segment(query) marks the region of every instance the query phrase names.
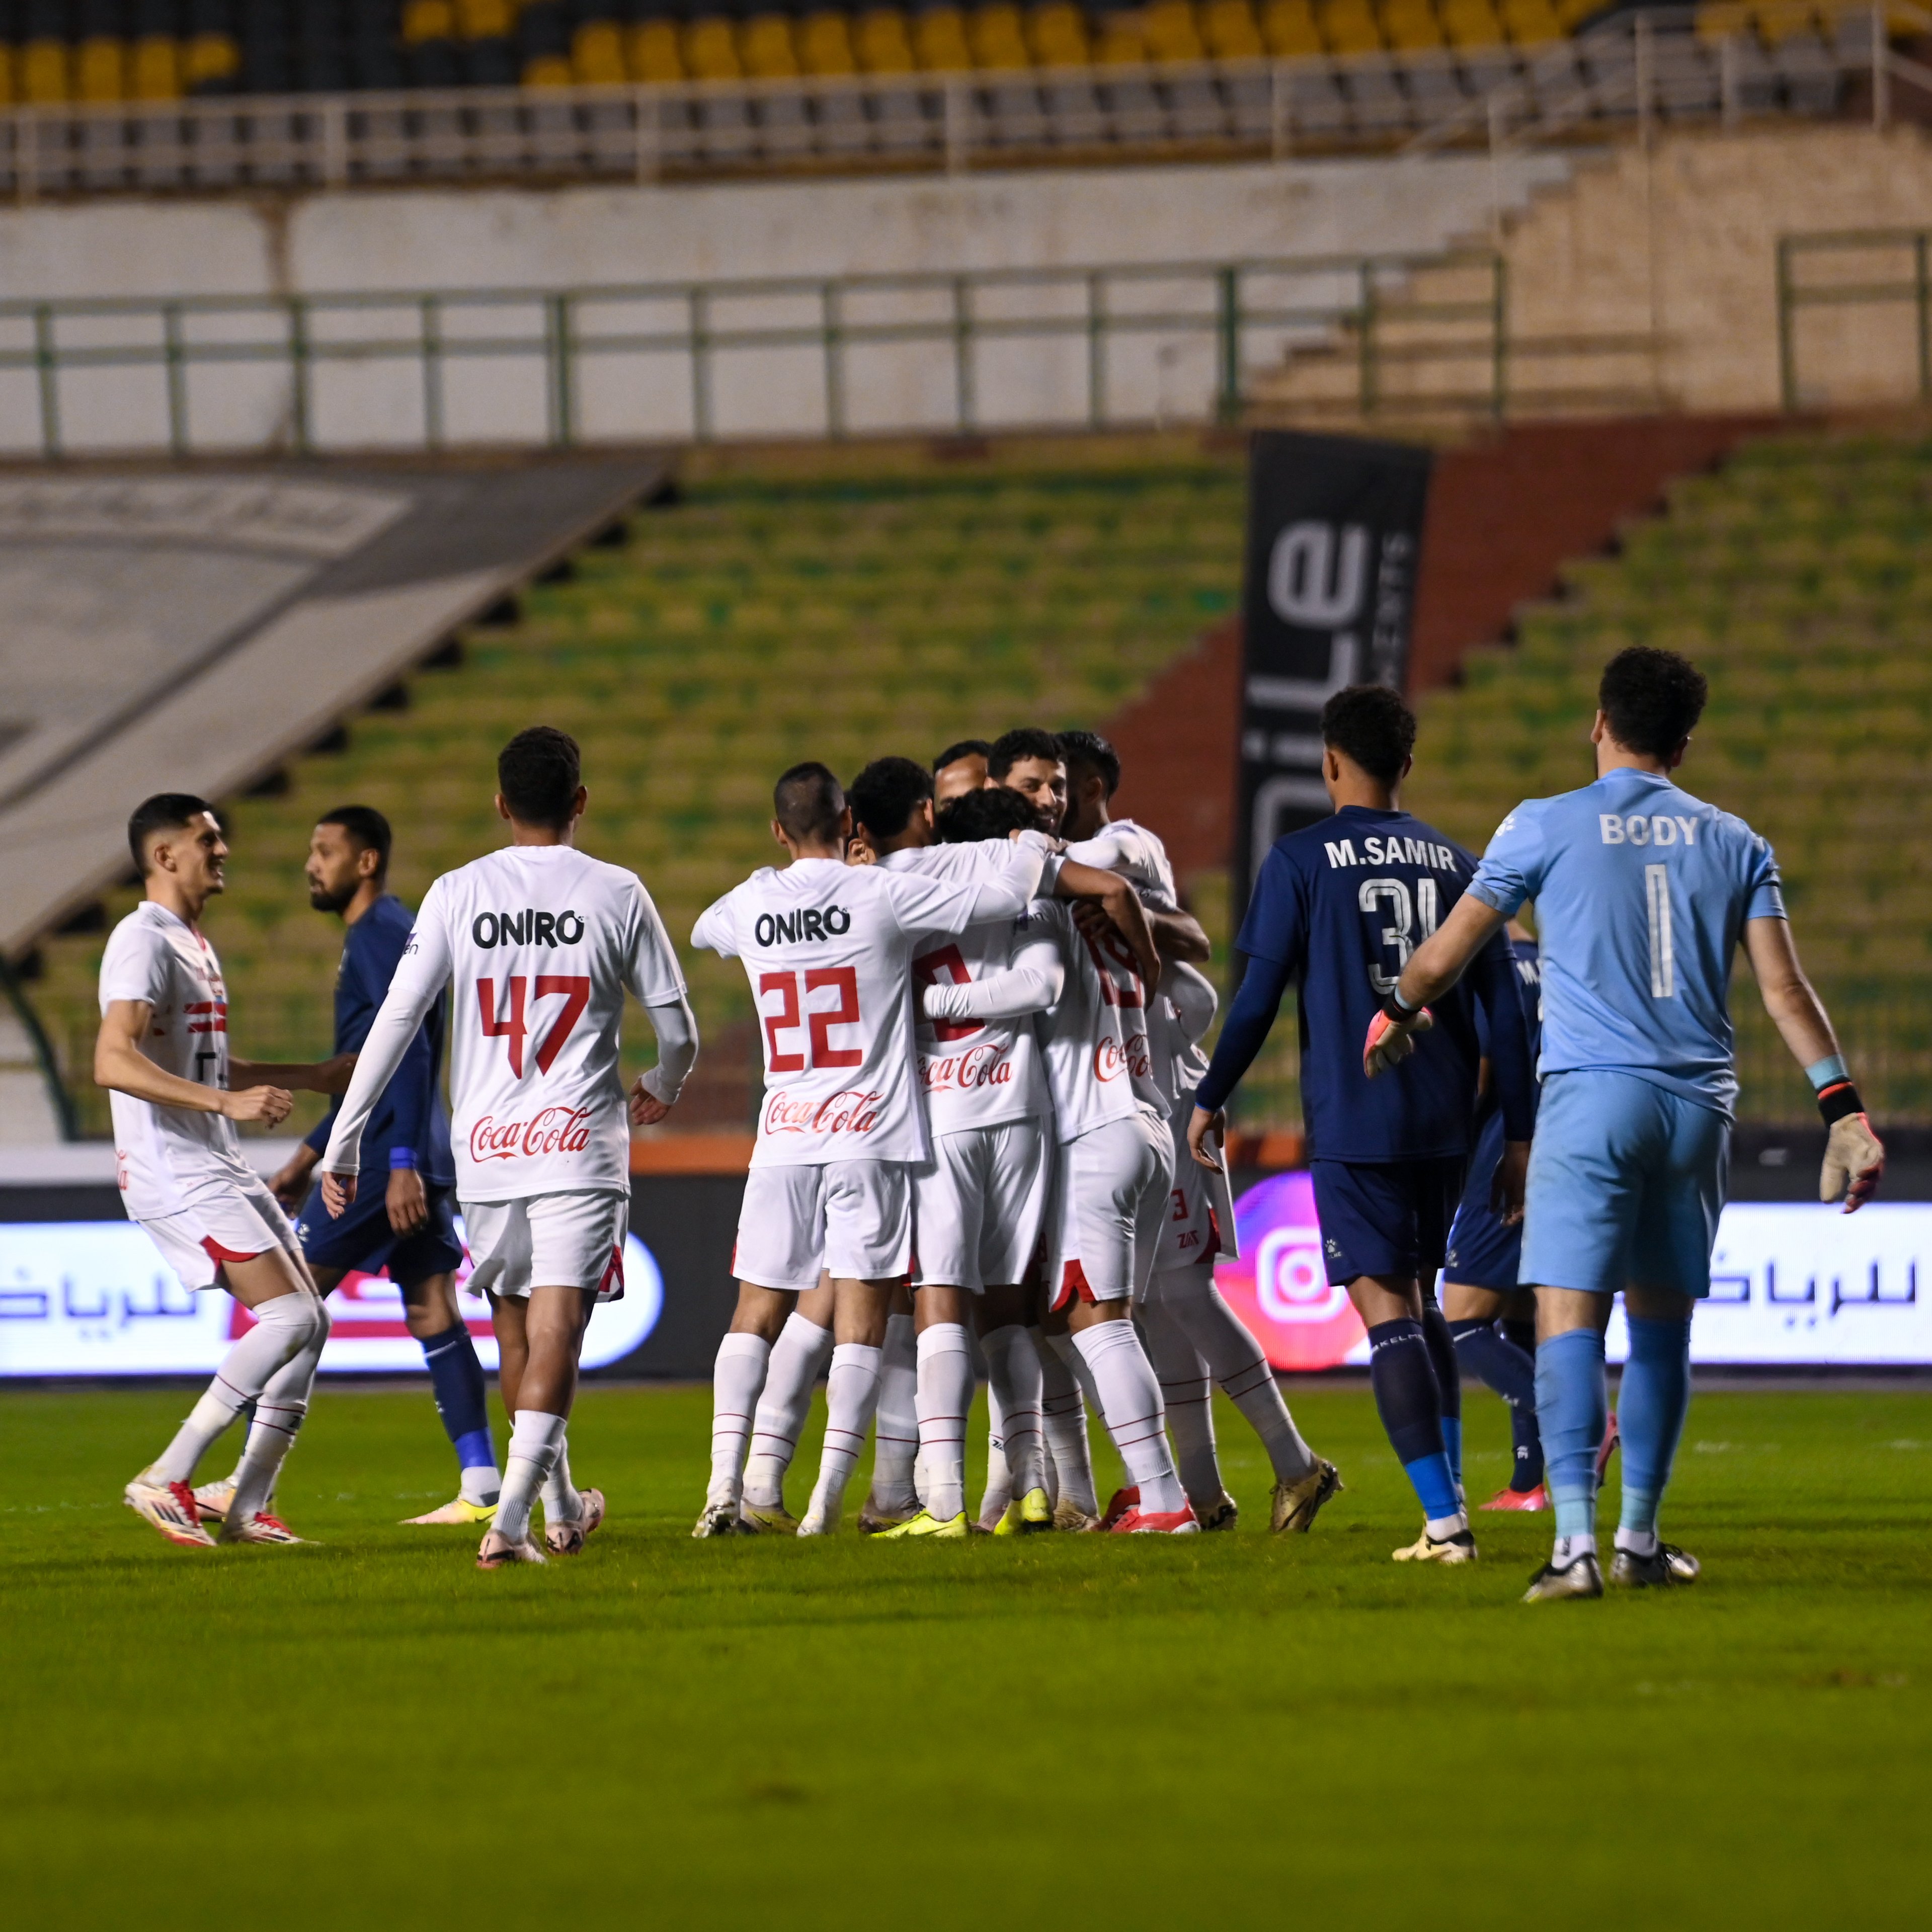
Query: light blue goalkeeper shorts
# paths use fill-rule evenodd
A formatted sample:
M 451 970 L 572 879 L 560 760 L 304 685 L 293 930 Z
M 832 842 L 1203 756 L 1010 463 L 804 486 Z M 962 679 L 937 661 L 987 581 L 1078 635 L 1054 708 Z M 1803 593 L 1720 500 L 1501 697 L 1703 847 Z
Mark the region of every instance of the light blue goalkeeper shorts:
M 1636 1075 L 1604 1070 L 1553 1073 L 1544 1081 L 1529 1165 L 1520 1282 L 1611 1294 L 1634 1283 L 1702 1299 L 1709 1293 L 1710 1263 L 1727 1184 L 1730 1122 L 1722 1114 Z

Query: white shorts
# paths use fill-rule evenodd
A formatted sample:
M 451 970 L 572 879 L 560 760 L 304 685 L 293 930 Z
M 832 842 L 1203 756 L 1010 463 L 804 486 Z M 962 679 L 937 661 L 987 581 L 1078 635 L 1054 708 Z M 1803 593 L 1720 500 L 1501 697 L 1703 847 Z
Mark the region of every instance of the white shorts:
M 914 1283 L 962 1287 L 977 1294 L 988 1286 L 1021 1283 L 1036 1246 L 1046 1214 L 1051 1175 L 1047 1129 L 1038 1118 L 1027 1118 L 938 1136 L 932 1161 L 911 1168 L 914 1222 Z
M 887 1281 L 907 1275 L 911 1259 L 912 1219 L 909 1166 L 905 1162 L 849 1160 L 820 1164 L 753 1166 L 748 1174 L 732 1267 L 737 1280 L 779 1291 L 805 1292 L 818 1286 L 821 1270 L 837 1279 Z
M 1192 1157 L 1186 1144 L 1184 1116 L 1172 1126 L 1173 1178 L 1162 1224 L 1155 1264 L 1156 1272 L 1189 1267 L 1220 1253 L 1223 1244 L 1213 1205 L 1210 1178 Z
M 623 1256 L 630 1205 L 628 1196 L 610 1191 L 563 1191 L 507 1201 L 463 1203 L 462 1211 L 472 1270 L 468 1286 L 473 1292 L 506 1298 L 527 1298 L 535 1285 L 594 1290 L 599 1303 L 622 1299 L 624 1292 Z
M 187 1288 L 196 1290 L 223 1286 L 220 1269 L 225 1262 L 248 1260 L 278 1246 L 296 1258 L 304 1280 L 308 1275 L 296 1228 L 264 1181 L 251 1174 L 244 1178 L 210 1180 L 184 1191 L 179 1211 L 139 1222 Z
M 1060 1146 L 1058 1162 L 1058 1243 L 1052 1276 L 1053 1308 L 1063 1310 L 1076 1298 L 1096 1303 L 1144 1294 L 1156 1258 L 1162 1217 L 1169 1210 L 1173 1173 L 1172 1136 L 1166 1121 L 1144 1108 L 1130 1118 L 1108 1123 Z

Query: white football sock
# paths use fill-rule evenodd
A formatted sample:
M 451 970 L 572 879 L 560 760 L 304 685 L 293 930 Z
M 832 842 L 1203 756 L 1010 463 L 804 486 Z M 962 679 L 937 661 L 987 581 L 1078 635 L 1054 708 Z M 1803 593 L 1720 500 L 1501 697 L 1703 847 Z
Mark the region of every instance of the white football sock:
M 1616 1550 L 1646 1558 L 1654 1556 L 1660 1540 L 1654 1530 L 1642 1531 L 1619 1527 L 1615 1533 L 1613 1546 Z
M 1154 1276 L 1151 1295 L 1186 1333 L 1210 1373 L 1261 1438 L 1278 1481 L 1298 1481 L 1312 1472 L 1317 1460 L 1299 1432 L 1259 1344 L 1214 1286 L 1212 1262 L 1202 1262 L 1186 1268 L 1163 1271 Z
M 721 1342 L 714 1367 L 714 1401 L 711 1473 L 706 1499 L 706 1508 L 723 1503 L 736 1506 L 740 1498 L 740 1468 L 756 1403 L 766 1376 L 770 1346 L 762 1337 L 750 1334 L 728 1333 Z
M 497 1510 L 492 1527 L 496 1533 L 514 1544 L 529 1540 L 532 1505 L 564 1441 L 566 1418 L 540 1411 L 520 1409 L 514 1417 Z
M 1062 1496 L 1090 1517 L 1099 1514 L 1084 1407 L 1081 1388 L 1066 1357 L 1081 1359 L 1069 1336 L 1042 1336 L 1047 1347 L 1036 1349 L 1040 1360 L 1042 1380 L 1042 1426 L 1054 1478 L 1052 1491 L 1056 1504 Z
M 948 1521 L 963 1513 L 964 1434 L 974 1385 L 972 1361 L 965 1327 L 958 1323 L 934 1323 L 916 1336 L 917 1412 L 920 1450 L 926 1482 L 926 1508 L 934 1517 Z
M 1551 1563 L 1558 1570 L 1565 1568 L 1578 1557 L 1585 1554 L 1594 1556 L 1597 1553 L 1597 1542 L 1594 1533 L 1582 1533 L 1555 1538 Z
M 1004 1515 L 1012 1496 L 1009 1466 L 1004 1454 L 1002 1411 L 997 1384 L 989 1379 L 988 1391 L 988 1432 L 987 1477 L 976 1519 L 981 1528 L 990 1530 Z M 988 1353 L 989 1366 L 993 1358 Z
M 554 1462 L 542 1485 L 540 1498 L 546 1526 L 580 1521 L 585 1513 L 582 1496 L 574 1486 L 569 1468 L 567 1438 L 560 1439 Z
M 1100 1322 L 1071 1338 L 1090 1371 L 1100 1397 L 1102 1417 L 1132 1483 L 1139 1489 L 1139 1507 L 1144 1511 L 1160 1514 L 1178 1511 L 1187 1502 L 1174 1470 L 1166 1431 L 1160 1386 L 1131 1320 Z
M 304 1292 L 290 1292 L 260 1304 L 252 1312 L 256 1324 L 232 1345 L 212 1382 L 162 1456 L 142 1472 L 143 1478 L 159 1484 L 191 1481 L 202 1456 L 247 1404 L 260 1396 L 270 1380 L 305 1345 L 314 1324 L 314 1298 Z
M 757 1406 L 743 1483 L 744 1501 L 765 1508 L 782 1506 L 784 1480 L 809 1411 L 813 1390 L 830 1358 L 833 1344 L 832 1332 L 794 1311 L 770 1352 L 763 1393 Z
M 840 1342 L 834 1348 L 827 1377 L 828 1412 L 818 1477 L 811 1497 L 807 1514 L 818 1518 L 828 1531 L 836 1528 L 842 1508 L 845 1489 L 862 1447 L 879 1396 L 882 1349 L 867 1345 Z
M 255 1413 L 235 1475 L 236 1488 L 227 1520 L 238 1526 L 250 1523 L 256 1514 L 266 1510 L 281 1468 L 305 1417 L 317 1366 L 331 1327 L 327 1312 L 320 1299 L 305 1294 L 279 1298 L 263 1306 L 272 1309 L 280 1301 L 299 1299 L 307 1307 L 306 1338 L 267 1382 L 256 1400 Z
M 1022 1498 L 1034 1489 L 1045 1487 L 1044 1446 L 1040 1414 L 1043 1391 L 1040 1359 L 1028 1330 L 1018 1324 L 1010 1324 L 991 1332 L 980 1341 L 989 1376 L 989 1402 L 997 1398 L 1010 1495 Z
M 463 1502 L 477 1505 L 494 1504 L 500 1494 L 500 1472 L 493 1466 L 466 1467 L 461 1472 L 459 1494 Z
M 1140 1312 L 1148 1352 L 1159 1382 L 1168 1429 L 1183 1486 L 1197 1512 L 1203 1516 L 1220 1504 L 1224 1486 L 1217 1460 L 1207 1370 L 1187 1333 L 1161 1302 L 1151 1298 Z
M 904 1514 L 917 1509 L 919 1500 L 914 1477 L 914 1462 L 919 1450 L 916 1349 L 913 1317 L 895 1314 L 888 1318 L 880 1364 L 876 1412 L 874 1456 L 871 1488 L 872 1506 L 881 1514 Z

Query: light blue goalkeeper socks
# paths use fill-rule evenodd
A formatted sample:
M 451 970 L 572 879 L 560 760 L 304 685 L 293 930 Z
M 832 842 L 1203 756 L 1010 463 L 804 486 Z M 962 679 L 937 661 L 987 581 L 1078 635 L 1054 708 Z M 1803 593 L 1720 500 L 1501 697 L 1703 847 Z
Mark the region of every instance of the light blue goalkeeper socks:
M 1632 1317 L 1629 1318 L 1630 1354 L 1622 1381 L 1618 1406 L 1623 1460 L 1620 1529 L 1645 1535 L 1654 1532 L 1659 1501 L 1669 1479 L 1688 1406 L 1690 1388 L 1689 1321 L 1658 1321 Z
M 1536 1404 L 1546 1464 L 1546 1479 L 1556 1513 L 1555 1534 L 1558 1539 L 1594 1535 L 1595 1510 L 1594 1456 L 1605 1429 L 1607 1411 L 1603 1336 L 1593 1328 L 1572 1330 L 1538 1344 L 1536 1357 Z

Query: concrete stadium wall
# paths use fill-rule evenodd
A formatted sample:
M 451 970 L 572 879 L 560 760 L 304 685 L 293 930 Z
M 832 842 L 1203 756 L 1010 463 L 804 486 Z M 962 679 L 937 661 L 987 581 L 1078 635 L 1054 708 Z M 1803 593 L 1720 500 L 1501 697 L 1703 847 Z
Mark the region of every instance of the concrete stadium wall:
M 129 201 L 0 209 L 0 291 L 11 299 L 538 289 L 672 280 L 1226 262 L 1244 256 L 1429 252 L 1490 231 L 1494 190 L 1513 208 L 1569 178 L 1567 157 L 1508 157 L 1496 176 L 1481 158 L 1348 160 L 800 183 L 381 192 L 202 202 Z M 824 385 L 815 350 L 748 351 L 718 357 L 716 424 L 722 434 L 821 434 Z M 421 438 L 419 374 L 411 363 L 376 361 L 328 365 L 317 375 L 316 439 L 336 448 L 406 445 Z M 1088 406 L 1083 343 L 988 344 L 977 370 L 982 424 L 1078 423 Z M 689 434 L 689 359 L 681 352 L 600 362 L 580 398 L 584 436 L 643 440 Z M 164 376 L 152 369 L 68 371 L 58 384 L 62 437 L 70 451 L 160 448 L 166 436 Z M 929 428 L 946 422 L 953 392 L 950 344 L 857 350 L 848 376 L 855 429 Z M 197 440 L 210 448 L 276 447 L 291 434 L 290 386 L 285 368 L 269 363 L 190 370 L 188 386 Z M 535 358 L 452 362 L 448 377 L 452 440 L 497 443 L 540 440 L 544 432 L 543 373 Z M 1198 330 L 1166 345 L 1152 336 L 1122 343 L 1111 378 L 1111 406 L 1120 419 L 1204 414 L 1212 388 L 1213 340 Z M 38 449 L 39 397 L 33 370 L 0 371 L 0 450 Z M 64 323 L 63 344 L 154 340 L 154 325 Z M 812 308 L 770 302 L 734 306 L 728 321 L 742 327 L 812 320 Z M 930 302 L 874 304 L 867 320 L 937 314 Z M 28 322 L 0 322 L 0 347 L 31 347 Z M 1334 278 L 1294 298 L 1346 300 L 1350 285 Z M 680 326 L 668 312 L 613 319 L 627 326 Z M 536 308 L 501 320 L 520 334 L 541 330 Z M 414 325 L 401 308 L 375 320 L 379 334 Z

